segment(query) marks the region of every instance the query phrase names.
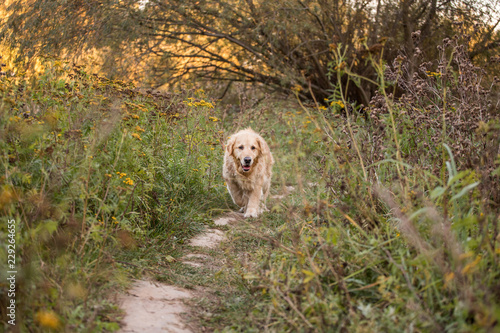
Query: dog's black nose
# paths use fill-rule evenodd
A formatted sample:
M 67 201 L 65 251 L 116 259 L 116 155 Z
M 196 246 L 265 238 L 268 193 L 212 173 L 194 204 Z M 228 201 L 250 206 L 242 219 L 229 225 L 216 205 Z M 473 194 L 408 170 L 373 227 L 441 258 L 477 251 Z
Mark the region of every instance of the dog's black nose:
M 247 165 L 251 163 L 251 158 L 249 157 L 245 157 L 244 160 L 245 164 L 247 164 Z

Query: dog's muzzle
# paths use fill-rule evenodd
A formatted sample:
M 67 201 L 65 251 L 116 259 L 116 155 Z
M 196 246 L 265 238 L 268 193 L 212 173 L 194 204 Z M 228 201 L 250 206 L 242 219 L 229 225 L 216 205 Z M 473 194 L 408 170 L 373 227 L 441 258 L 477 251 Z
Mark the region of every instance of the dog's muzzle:
M 242 160 L 244 161 L 240 164 L 242 164 L 242 168 L 244 172 L 246 172 L 250 171 L 252 162 L 252 158 L 248 157 L 246 157 Z

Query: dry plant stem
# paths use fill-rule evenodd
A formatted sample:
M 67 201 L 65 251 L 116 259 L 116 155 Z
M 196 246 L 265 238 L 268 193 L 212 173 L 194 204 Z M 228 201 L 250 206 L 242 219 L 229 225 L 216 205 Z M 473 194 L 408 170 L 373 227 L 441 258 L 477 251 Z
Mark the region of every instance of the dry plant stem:
M 290 253 L 295 255 L 299 255 L 300 254 L 296 251 L 283 245 L 282 243 L 275 239 L 270 237 L 270 236 L 263 235 L 262 233 L 249 223 L 245 223 L 251 229 L 257 233 L 246 232 L 246 234 L 252 237 L 254 237 L 258 239 L 266 240 L 267 241 L 275 246 L 277 246 L 286 251 Z
M 354 138 L 352 130 L 350 126 L 349 127 L 351 138 L 356 148 L 363 172 L 364 176 L 364 180 L 367 181 L 367 177 L 366 168 L 364 167 L 364 163 L 359 150 L 357 146 L 356 140 Z M 304 107 L 300 100 L 297 93 L 296 97 L 299 103 L 299 104 L 316 126 L 318 129 L 320 126 L 316 119 L 312 117 L 308 109 Z M 311 84 L 309 81 L 309 89 L 311 96 L 312 96 L 318 110 L 319 110 L 319 105 L 315 96 L 312 90 Z M 323 117 L 324 123 L 326 123 L 331 133 L 335 133 L 329 122 L 325 119 L 323 113 L 319 112 Z M 372 192 L 368 193 L 373 207 L 375 206 L 375 201 L 374 203 Z M 348 124 L 350 124 L 349 115 L 347 113 Z M 359 228 L 359 226 L 351 219 L 352 222 Z M 344 105 L 347 105 L 344 100 L 343 101 Z M 347 112 L 347 107 L 345 111 Z M 339 141 L 334 139 L 333 139 L 335 141 Z M 348 160 L 346 156 L 346 160 Z M 347 95 L 347 89 L 346 92 Z
M 402 234 L 404 234 L 406 238 L 410 245 L 414 247 L 419 252 L 430 257 L 431 250 L 428 245 L 420 236 L 417 230 L 410 219 L 403 214 L 399 207 L 394 201 L 390 193 L 386 189 L 379 187 L 375 187 L 375 192 L 382 200 L 384 202 L 393 210 L 394 214 L 399 220 L 399 228 Z
M 132 263 L 119 260 L 115 260 L 115 262 L 130 266 L 143 270 L 151 272 L 155 274 L 162 275 L 160 276 L 165 276 L 165 273 L 156 270 L 143 267 L 133 264 Z
M 306 205 L 307 201 L 305 197 L 303 183 L 300 170 L 299 163 L 299 153 L 301 150 L 301 142 L 299 141 L 296 148 L 296 154 L 294 155 L 295 171 L 297 184 L 299 189 L 299 193 L 301 193 L 303 203 Z
M 345 283 L 345 278 L 340 277 L 336 270 L 333 266 L 331 261 L 330 260 L 326 261 L 328 267 L 334 276 L 340 286 L 344 292 L 347 300 L 347 305 L 349 309 L 349 310 L 353 310 L 352 303 L 349 291 Z M 325 247 L 324 250 L 330 259 L 331 258 L 335 258 L 336 256 L 331 252 L 329 248 Z M 316 228 L 315 231 L 317 233 L 318 237 L 320 237 L 320 233 Z
M 129 206 L 131 202 L 132 201 L 133 201 L 133 195 L 137 186 L 140 183 L 138 182 L 137 181 L 130 195 L 129 199 L 125 208 L 121 216 L 122 219 L 127 212 Z M 133 203 L 132 204 L 132 210 L 133 208 Z
M 447 131 L 446 122 L 446 117 L 447 95 L 447 89 L 446 84 L 443 84 L 442 101 L 443 101 L 442 110 L 442 135 L 441 142 L 444 144 L 446 141 L 446 129 Z M 441 145 L 442 153 L 442 158 L 443 162 L 441 172 L 442 170 L 442 180 L 443 184 L 446 184 L 445 178 L 446 176 L 446 150 L 444 146 L 445 145 Z M 445 69 L 446 71 L 451 64 L 452 60 L 453 60 L 454 50 L 452 50 L 448 63 Z M 441 78 L 446 73 L 440 72 Z M 443 202 L 444 208 L 446 211 L 446 204 L 447 203 Z M 447 216 L 447 214 L 444 215 Z M 443 56 L 444 58 L 444 53 Z
M 363 159 L 356 140 L 352 131 L 351 120 L 350 114 L 347 106 L 349 103 L 345 100 L 345 95 L 342 91 L 342 89 L 339 89 L 339 90 L 341 94 L 342 101 L 345 107 L 347 124 L 350 136 L 358 156 L 363 173 L 363 175 L 364 181 L 368 181 L 367 173 L 365 168 Z M 342 87 L 341 76 L 339 70 L 337 73 L 337 83 L 339 87 Z M 337 63 L 341 63 L 340 58 L 339 60 L 340 55 L 336 53 L 335 54 L 335 58 L 336 56 Z
M 188 118 L 186 115 L 186 128 L 188 129 L 187 133 L 191 133 L 187 135 L 189 135 L 188 148 L 188 154 L 187 156 L 185 165 L 186 167 L 187 168 L 190 163 L 192 152 L 194 138 L 193 140 L 193 132 L 195 131 L 199 124 L 201 120 L 199 117 L 197 121 L 194 125 L 191 131 L 189 131 Z M 191 110 L 188 110 L 188 116 L 190 112 L 191 114 Z
M 385 249 L 382 250 L 386 253 L 387 257 L 391 263 L 397 267 L 401 272 L 407 283 L 408 288 L 413 292 L 414 298 L 419 303 L 417 303 L 420 311 L 425 314 L 428 319 L 432 320 L 435 325 L 439 328 L 439 331 L 443 331 L 443 327 L 438 323 L 432 315 L 428 313 L 424 306 L 425 305 L 423 302 L 422 298 L 417 292 L 411 283 L 411 280 L 406 270 L 393 259 L 390 253 L 390 252 Z
M 85 223 L 86 215 L 88 204 L 88 190 L 90 178 L 91 162 L 87 156 L 86 160 L 89 161 L 88 167 L 87 170 L 87 176 L 85 184 L 85 196 L 83 212 L 82 221 L 82 229 L 81 231 L 82 235 L 83 235 L 85 227 Z M 83 249 L 80 249 L 79 253 L 81 253 L 81 250 Z
M 376 62 L 372 56 L 369 52 L 369 58 L 375 69 L 381 81 L 378 85 L 382 93 L 388 109 L 391 121 L 391 125 L 392 129 L 393 139 L 396 146 L 396 157 L 399 162 L 403 164 L 399 142 L 394 116 L 394 106 L 391 99 L 387 96 L 385 88 L 386 87 L 385 78 L 383 70 L 384 66 L 382 62 L 382 58 L 380 58 L 380 63 Z M 405 182 L 401 184 L 404 192 L 405 192 L 406 184 L 409 184 L 405 174 L 404 178 L 399 164 L 396 164 L 397 173 L 400 180 Z
M 307 325 L 311 329 L 315 327 L 307 320 L 307 319 L 302 313 L 291 300 L 288 296 L 285 295 L 277 288 L 275 289 L 278 293 L 290 306 L 299 316 Z

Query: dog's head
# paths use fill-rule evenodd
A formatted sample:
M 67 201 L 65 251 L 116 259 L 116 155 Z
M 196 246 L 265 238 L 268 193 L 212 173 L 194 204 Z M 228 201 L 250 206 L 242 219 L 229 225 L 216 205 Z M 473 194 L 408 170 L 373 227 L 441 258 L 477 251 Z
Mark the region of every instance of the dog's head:
M 251 173 L 261 156 L 269 153 L 269 148 L 261 136 L 250 129 L 246 129 L 239 132 L 231 136 L 231 137 L 227 144 L 226 149 L 229 155 L 230 155 L 234 158 L 238 171 L 244 173 Z

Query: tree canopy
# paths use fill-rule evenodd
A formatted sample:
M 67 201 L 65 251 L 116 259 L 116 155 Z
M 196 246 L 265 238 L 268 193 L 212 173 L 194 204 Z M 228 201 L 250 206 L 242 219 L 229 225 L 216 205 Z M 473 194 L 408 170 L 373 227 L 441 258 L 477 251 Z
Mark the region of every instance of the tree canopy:
M 63 57 L 95 50 L 102 55 L 101 67 L 107 74 L 139 79 L 154 87 L 189 79 L 232 82 L 239 81 L 256 83 L 276 91 L 288 91 L 295 86 L 303 87 L 304 97 L 311 97 L 311 93 L 321 100 L 330 95 L 333 84 L 327 69 L 334 60 L 334 50 L 340 46 L 345 50 L 350 70 L 366 78 L 374 75 L 365 60 L 367 53 L 380 57 L 389 64 L 400 54 L 410 58 L 415 65 L 436 58 L 437 46 L 443 38 L 466 33 L 471 37 L 466 40 L 472 57 L 479 60 L 488 58 L 498 51 L 500 38 L 497 28 L 500 21 L 498 15 L 498 0 L 481 1 L 423 0 L 285 0 L 274 1 L 254 0 L 201 0 L 197 1 L 159 0 L 140 1 L 132 0 L 73 0 L 63 1 L 41 0 L 17 0 L 6 6 L 8 15 L 0 32 L 1 36 L 25 58 L 30 58 L 38 54 L 55 54 Z M 350 97 L 361 103 L 368 103 L 374 88 L 367 82 L 359 82 Z

